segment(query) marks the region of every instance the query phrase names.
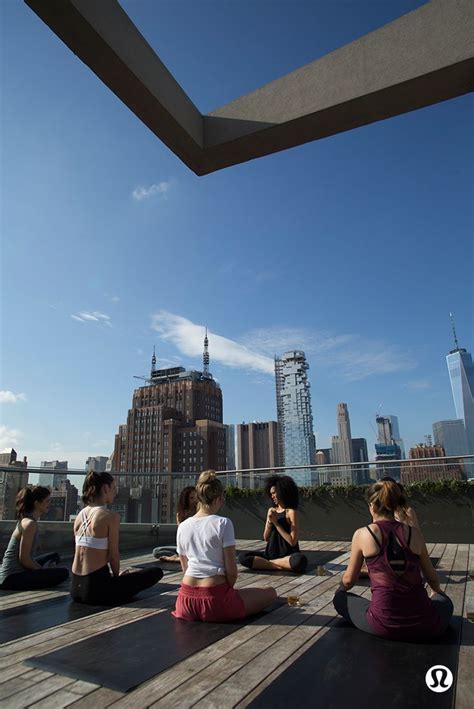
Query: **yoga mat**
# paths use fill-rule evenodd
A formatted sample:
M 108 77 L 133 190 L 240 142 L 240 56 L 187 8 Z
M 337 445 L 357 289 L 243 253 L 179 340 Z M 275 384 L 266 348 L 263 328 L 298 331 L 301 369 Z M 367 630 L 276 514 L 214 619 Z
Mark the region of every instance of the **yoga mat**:
M 64 596 L 31 603 L 7 609 L 0 612 L 0 644 L 25 637 L 31 634 L 58 626 L 71 621 L 80 619 L 109 609 L 114 606 L 95 606 L 73 602 L 69 594 Z M 159 582 L 156 585 L 139 593 L 130 603 L 152 597 L 179 588 L 179 583 L 169 584 Z
M 445 636 L 437 641 L 414 643 L 385 640 L 358 630 L 344 620 L 334 622 L 327 633 L 293 663 L 247 706 L 253 709 L 282 709 L 292 705 L 296 700 L 300 709 L 328 706 L 337 708 L 364 709 L 380 705 L 396 709 L 450 709 L 453 704 L 458 659 L 461 618 L 455 617 Z M 434 665 L 445 665 L 453 672 L 454 679 L 452 687 L 444 693 L 435 693 L 428 689 L 425 682 L 426 671 Z
M 308 565 L 305 574 L 308 574 L 317 569 L 318 566 L 322 566 L 328 563 L 334 559 L 342 555 L 345 552 L 339 551 L 307 551 L 303 550 L 300 552 L 308 558 Z M 263 574 L 267 573 L 272 574 L 295 576 L 295 573 L 290 571 L 254 569 L 247 569 L 239 570 L 239 573 L 247 573 L 245 572 Z M 238 550 L 237 555 L 241 553 L 246 550 Z M 255 553 L 255 550 L 248 550 Z
M 235 623 L 212 623 L 192 622 L 175 619 L 167 609 L 158 614 L 130 623 L 44 655 L 31 658 L 26 661 L 28 665 L 77 679 L 98 684 L 120 692 L 127 692 L 179 662 L 238 630 L 247 624 L 267 615 L 269 611 Z M 278 601 L 270 610 L 283 604 Z
M 163 571 L 165 575 L 173 573 L 182 573 L 181 566 L 179 562 L 161 562 L 157 560 L 153 561 L 133 564 L 132 566 L 135 568 L 159 568 Z

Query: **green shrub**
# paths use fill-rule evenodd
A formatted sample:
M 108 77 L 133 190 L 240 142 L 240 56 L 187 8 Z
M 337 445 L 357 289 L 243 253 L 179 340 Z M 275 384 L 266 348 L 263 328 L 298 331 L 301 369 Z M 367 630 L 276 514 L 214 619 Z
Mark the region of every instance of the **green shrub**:
M 435 481 L 427 480 L 410 484 L 404 486 L 408 497 L 417 497 L 429 495 L 454 495 L 473 494 L 474 486 L 471 481 L 463 480 L 445 480 Z M 356 499 L 364 498 L 369 485 L 352 485 L 342 486 L 320 485 L 321 486 L 300 487 L 300 494 L 302 498 L 311 500 L 333 498 L 339 496 Z M 226 488 L 226 496 L 231 499 L 254 498 L 266 497 L 265 492 L 262 488 L 253 489 L 230 486 Z

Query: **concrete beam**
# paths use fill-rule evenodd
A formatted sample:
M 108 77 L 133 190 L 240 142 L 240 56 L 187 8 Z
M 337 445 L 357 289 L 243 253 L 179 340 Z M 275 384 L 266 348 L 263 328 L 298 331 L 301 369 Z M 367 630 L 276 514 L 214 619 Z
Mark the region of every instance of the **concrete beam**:
M 435 0 L 373 32 L 281 78 L 206 115 L 202 116 L 115 0 L 24 0 L 40 17 L 163 142 L 198 175 L 203 174 L 378 121 L 474 91 L 474 3 L 470 0 Z

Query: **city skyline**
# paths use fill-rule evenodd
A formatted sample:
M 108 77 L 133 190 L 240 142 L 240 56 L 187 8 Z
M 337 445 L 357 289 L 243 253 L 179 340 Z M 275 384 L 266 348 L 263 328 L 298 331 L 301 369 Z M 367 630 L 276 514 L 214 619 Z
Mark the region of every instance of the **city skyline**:
M 465 96 L 202 178 L 191 175 L 22 3 L 2 4 L 3 129 L 5 133 L 2 190 L 3 271 L 2 354 L 0 448 L 12 446 L 32 464 L 59 458 L 82 470 L 88 456 L 109 455 L 135 385 L 134 375 L 146 374 L 154 344 L 160 367 L 177 364 L 193 370 L 200 365 L 203 330 L 207 324 L 213 351 L 213 372 L 224 393 L 224 423 L 275 419 L 273 355 L 292 349 L 304 350 L 308 359 L 317 446 L 329 448 L 334 429 L 334 406 L 347 401 L 353 430 L 367 439 L 371 458 L 374 450 L 374 411 L 395 412 L 407 450 L 431 431 L 432 422 L 456 419 L 445 359 L 451 347 L 449 311 L 454 310 L 460 344 L 472 353 L 472 211 L 470 207 L 473 179 L 472 96 Z M 336 3 L 274 3 L 272 33 L 263 6 L 174 3 L 130 2 L 122 4 L 184 88 L 194 87 L 196 103 L 206 111 L 324 54 L 423 4 L 414 0 L 386 3 L 363 2 L 339 10 Z M 183 57 L 199 51 L 200 70 Z M 181 29 L 183 11 L 190 21 Z M 221 32 L 215 33 L 216 12 Z

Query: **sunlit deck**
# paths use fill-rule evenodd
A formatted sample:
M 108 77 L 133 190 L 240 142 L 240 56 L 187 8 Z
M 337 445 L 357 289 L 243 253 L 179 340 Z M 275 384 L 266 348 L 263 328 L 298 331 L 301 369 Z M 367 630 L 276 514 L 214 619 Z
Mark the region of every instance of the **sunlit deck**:
M 301 576 L 241 572 L 237 587 L 272 583 L 283 597 L 297 593 L 302 604 L 300 608 L 292 608 L 285 604 L 181 661 L 126 693 L 76 678 L 32 668 L 24 663 L 29 659 L 158 614 L 169 613 L 179 586 L 180 573 L 168 572 L 152 593 L 127 606 L 104 610 L 90 616 L 62 623 L 59 615 L 47 628 L 37 631 L 32 625 L 30 633 L 4 643 L 0 649 L 0 707 L 136 707 L 230 707 L 268 704 L 262 693 L 283 673 L 293 666 L 298 673 L 298 658 L 319 648 L 318 644 L 332 639 L 332 648 L 337 647 L 338 633 L 347 632 L 347 625 L 338 620 L 332 605 L 332 598 L 348 558 L 350 543 L 337 542 L 302 542 L 304 550 L 331 552 L 334 558 L 325 565 L 328 575 L 320 575 L 316 568 Z M 398 702 L 391 691 L 389 677 L 377 676 L 377 668 L 373 665 L 373 682 L 385 706 L 434 706 L 443 701 L 443 705 L 466 709 L 470 704 L 473 688 L 470 673 L 474 664 L 474 625 L 467 620 L 468 609 L 473 610 L 473 584 L 468 571 L 472 566 L 473 544 L 429 544 L 428 549 L 432 558 L 436 559 L 443 587 L 452 598 L 461 628 L 457 666 L 450 667 L 455 677 L 454 687 L 443 695 L 431 693 L 425 686 L 424 677 L 427 667 L 420 661 L 418 687 L 411 685 L 403 702 L 403 688 Z M 313 688 L 303 687 L 293 699 L 301 706 L 322 706 L 329 690 L 338 696 L 352 697 L 351 707 L 364 706 L 372 689 L 363 684 L 357 685 L 358 671 L 350 665 L 342 682 L 337 672 L 337 658 L 333 649 L 327 659 L 329 670 L 322 666 L 316 653 Z M 1 595 L 0 606 L 4 617 L 15 616 L 15 609 L 21 613 L 21 633 L 28 633 L 28 616 L 40 603 L 45 612 L 62 604 L 52 602 L 63 597 L 65 605 L 70 603 L 66 587 L 50 591 L 28 592 Z M 379 656 L 386 651 L 387 642 L 371 637 L 370 642 Z M 125 560 L 127 565 L 151 561 L 150 553 Z M 238 542 L 238 548 L 261 548 L 261 542 Z M 361 654 L 368 641 L 358 631 L 350 629 L 354 639 L 361 638 Z M 356 665 L 363 672 L 369 658 L 358 657 Z M 355 593 L 371 593 L 366 583 L 354 588 Z M 406 644 L 392 643 L 403 651 Z M 270 706 L 284 706 L 273 699 Z M 403 686 L 404 677 L 400 677 L 399 691 Z M 123 668 L 116 666 L 119 675 Z

